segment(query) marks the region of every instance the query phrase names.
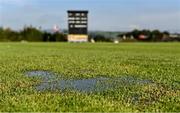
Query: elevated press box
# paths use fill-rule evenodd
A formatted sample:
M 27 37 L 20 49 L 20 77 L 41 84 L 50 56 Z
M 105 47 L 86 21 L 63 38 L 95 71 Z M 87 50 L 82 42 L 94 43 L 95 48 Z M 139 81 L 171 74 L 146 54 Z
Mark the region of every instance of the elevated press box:
M 69 28 L 68 41 L 71 42 L 88 42 L 88 11 L 76 10 L 69 10 L 68 13 L 68 30 Z

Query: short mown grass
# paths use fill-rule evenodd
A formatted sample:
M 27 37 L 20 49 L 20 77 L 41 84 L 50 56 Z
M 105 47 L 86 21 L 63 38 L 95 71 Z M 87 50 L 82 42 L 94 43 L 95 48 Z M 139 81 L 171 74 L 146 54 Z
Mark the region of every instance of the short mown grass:
M 64 111 L 68 112 L 75 111 L 101 112 L 105 111 L 109 112 L 124 111 L 128 112 L 143 111 L 147 111 L 151 112 L 155 111 L 170 112 L 179 112 L 180 102 L 180 43 L 122 43 L 118 44 L 104 43 L 98 43 L 94 44 L 86 43 L 0 43 L 0 112 L 7 111 L 13 112 L 16 111 L 53 111 L 51 112 L 60 111 Z M 110 90 L 98 93 L 92 93 L 90 94 L 73 91 L 49 91 L 39 92 L 34 89 L 34 86 L 38 84 L 42 80 L 35 78 L 29 78 L 24 74 L 30 70 L 44 70 L 53 72 L 68 79 L 69 78 L 73 79 L 90 78 L 99 76 L 110 77 L 116 77 L 129 76 L 144 79 L 153 80 L 152 84 L 128 86 L 123 86 L 116 90 Z

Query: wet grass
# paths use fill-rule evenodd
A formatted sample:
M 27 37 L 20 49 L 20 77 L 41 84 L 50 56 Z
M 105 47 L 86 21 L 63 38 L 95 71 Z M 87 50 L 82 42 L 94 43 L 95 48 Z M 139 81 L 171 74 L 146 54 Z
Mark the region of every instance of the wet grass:
M 90 44 L 55 43 L 29 43 L 25 44 L 17 43 L 0 43 L 0 111 L 75 111 L 115 111 L 134 111 L 148 111 L 179 112 L 180 100 L 180 44 L 178 43 L 121 43 L 116 45 L 108 43 Z M 31 77 L 25 76 L 26 71 L 39 70 L 49 71 L 57 74 L 57 79 L 62 77 L 68 80 L 85 80 L 98 77 L 111 78 L 117 78 L 130 77 L 129 81 L 136 81 L 131 78 L 138 78 L 138 81 L 141 80 L 153 81 L 154 82 L 149 84 L 143 83 L 144 84 L 123 85 L 115 90 L 112 88 L 101 92 L 89 93 L 66 89 L 67 90 L 50 90 L 38 91 L 34 88 L 43 81 L 41 78 L 35 77 Z M 125 82 L 124 84 L 129 84 Z
M 119 87 L 129 86 L 130 87 L 133 85 L 141 85 L 150 84 L 154 82 L 150 80 L 141 80 L 137 78 L 129 76 L 115 77 L 100 77 L 98 76 L 93 78 L 83 79 L 85 78 L 77 79 L 68 79 L 64 77 L 59 76 L 56 74 L 48 71 L 38 70 L 40 71 L 35 70 L 37 71 L 28 71 L 24 74 L 27 76 L 30 77 L 36 77 L 42 80 L 41 81 L 41 82 L 34 87 L 37 91 L 44 91 L 49 90 L 53 91 L 58 90 L 63 92 L 65 90 L 73 90 L 81 92 L 92 93 L 96 92 L 97 93 L 101 93 L 105 91 L 112 90 L 118 90 Z

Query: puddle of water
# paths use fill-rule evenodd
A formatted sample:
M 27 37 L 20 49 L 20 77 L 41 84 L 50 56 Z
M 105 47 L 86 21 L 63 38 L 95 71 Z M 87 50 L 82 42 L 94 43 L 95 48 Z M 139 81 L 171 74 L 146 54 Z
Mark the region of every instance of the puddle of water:
M 110 89 L 111 88 L 109 84 L 104 84 L 105 80 L 105 78 L 91 78 L 93 79 L 89 79 L 73 80 L 60 80 L 52 82 L 44 82 L 42 83 L 38 86 L 35 88 L 39 91 L 50 90 L 62 90 L 60 91 L 69 90 L 73 90 L 83 92 L 98 92 Z
M 127 76 L 116 78 L 101 77 L 85 79 L 67 79 L 59 78 L 57 79 L 56 75 L 54 73 L 46 71 L 29 71 L 25 74 L 29 77 L 40 77 L 42 80 L 42 82 L 36 86 L 36 89 L 39 91 L 52 90 L 58 90 L 62 91 L 67 90 L 73 90 L 83 92 L 100 92 L 110 90 L 114 90 L 120 87 L 128 86 L 138 84 L 142 85 L 152 83 L 154 83 L 150 80 L 143 80 L 135 78 L 136 77 Z

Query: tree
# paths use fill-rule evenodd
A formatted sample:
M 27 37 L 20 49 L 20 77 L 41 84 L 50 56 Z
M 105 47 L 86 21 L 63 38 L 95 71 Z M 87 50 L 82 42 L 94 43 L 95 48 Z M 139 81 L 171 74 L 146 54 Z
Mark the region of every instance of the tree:
M 63 42 L 67 41 L 67 36 L 64 34 L 57 32 L 53 34 L 53 36 L 56 42 L 57 41 Z
M 134 38 L 138 39 L 139 35 L 140 35 L 140 31 L 136 29 L 132 31 L 131 34 L 131 36 L 132 34 Z
M 106 38 L 102 35 L 96 35 L 93 37 L 94 41 L 99 42 L 111 42 L 113 41 L 109 38 Z
M 9 28 L 6 29 L 0 28 L 0 41 L 19 41 L 20 40 L 20 36 L 18 32 L 14 31 Z
M 162 33 L 158 30 L 153 30 L 151 33 L 151 38 L 152 36 L 151 40 L 154 41 L 161 41 L 163 37 L 163 33 Z
M 39 30 L 30 26 L 31 27 L 26 27 L 23 29 L 24 30 L 20 32 L 20 33 L 23 38 L 23 40 L 32 41 L 43 41 L 43 33 Z
M 43 34 L 43 41 L 45 42 L 49 41 L 52 36 L 52 34 L 45 32 Z

